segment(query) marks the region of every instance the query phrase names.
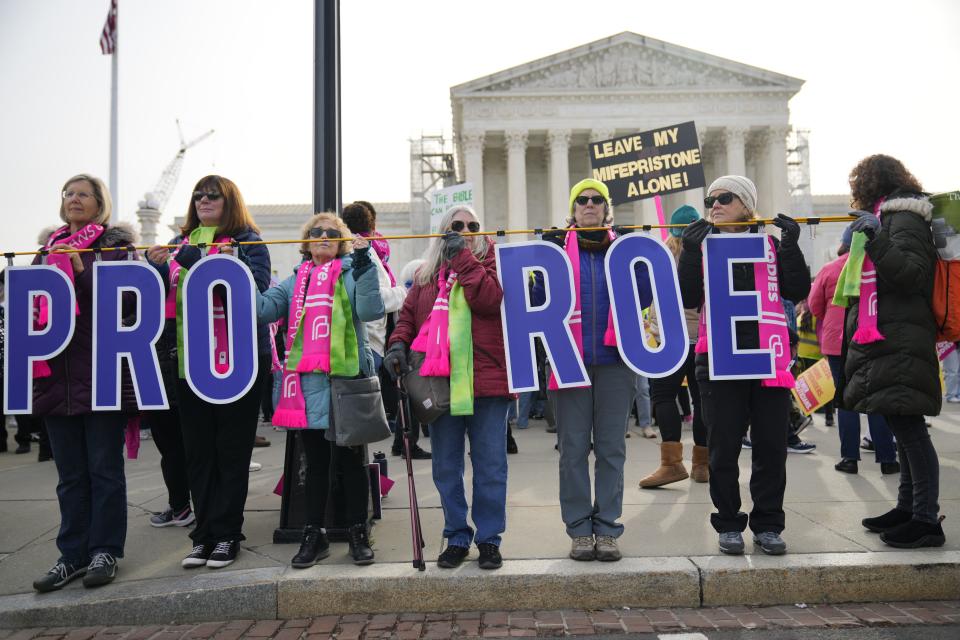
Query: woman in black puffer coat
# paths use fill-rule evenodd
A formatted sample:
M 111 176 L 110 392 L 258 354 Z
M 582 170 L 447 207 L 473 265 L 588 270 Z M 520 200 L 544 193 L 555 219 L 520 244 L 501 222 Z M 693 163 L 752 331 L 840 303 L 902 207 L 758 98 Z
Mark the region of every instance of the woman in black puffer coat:
M 894 547 L 909 548 L 943 545 L 945 540 L 938 513 L 939 464 L 923 415 L 938 415 L 942 406 L 936 343 L 936 329 L 931 304 L 937 255 L 930 228 L 932 205 L 922 193 L 921 185 L 897 159 L 883 155 L 873 155 L 862 160 L 849 175 L 854 208 L 861 210 L 851 228 L 867 235 L 866 252 L 875 265 L 877 276 L 877 328 L 885 339 L 861 345 L 851 339 L 858 327 L 859 298 L 848 309 L 844 328 L 843 371 L 838 392 L 844 407 L 857 412 L 883 414 L 895 436 L 902 470 L 896 508 L 881 516 L 862 520 L 866 529 L 881 533 L 881 540 Z

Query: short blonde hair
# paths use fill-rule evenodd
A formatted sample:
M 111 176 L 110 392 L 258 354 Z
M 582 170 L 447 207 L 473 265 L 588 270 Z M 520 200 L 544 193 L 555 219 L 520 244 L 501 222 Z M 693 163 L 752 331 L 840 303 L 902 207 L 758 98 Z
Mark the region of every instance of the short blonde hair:
M 86 181 L 92 185 L 93 189 L 93 194 L 99 205 L 99 211 L 97 215 L 91 222 L 100 225 L 108 225 L 112 211 L 112 198 L 104 182 L 100 179 L 89 174 L 77 174 L 66 181 L 61 189 L 61 194 L 66 191 L 68 186 L 79 181 Z M 65 211 L 65 203 L 61 196 L 61 203 L 59 213 L 60 218 L 64 223 L 68 222 Z
M 322 212 L 314 215 L 304 224 L 301 230 L 301 239 L 306 241 L 309 237 L 309 232 L 321 222 L 333 222 L 341 233 L 341 237 L 346 238 L 353 236 L 348 227 L 338 215 L 332 212 Z M 337 255 L 339 258 L 352 251 L 352 246 L 349 242 L 343 241 L 339 243 Z M 301 252 L 304 256 L 309 258 L 311 255 L 309 242 L 304 242 L 301 246 Z

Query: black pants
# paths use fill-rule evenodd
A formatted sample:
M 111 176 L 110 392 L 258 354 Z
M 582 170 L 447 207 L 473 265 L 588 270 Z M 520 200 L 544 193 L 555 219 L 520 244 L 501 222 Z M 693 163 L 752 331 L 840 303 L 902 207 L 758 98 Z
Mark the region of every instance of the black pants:
M 787 389 L 761 386 L 760 380 L 726 381 L 699 380 L 701 400 L 708 437 L 710 477 L 709 482 L 711 498 L 718 512 L 711 515 L 711 524 L 717 532 L 745 531 L 749 516 L 740 511 L 739 469 L 738 464 L 742 439 L 750 426 L 752 444 L 752 467 L 750 485 L 753 507 L 749 517 L 749 528 L 755 533 L 771 531 L 779 534 L 784 528 L 783 500 L 786 482 L 786 453 L 790 394 Z
M 178 381 L 178 398 L 190 491 L 193 498 L 196 517 L 196 527 L 189 535 L 195 543 L 202 544 L 245 539 L 242 533 L 243 512 L 247 495 L 249 468 L 258 420 L 258 411 L 263 378 L 270 370 L 270 357 L 260 356 L 257 378 L 250 389 L 243 397 L 229 404 L 220 405 L 208 403 L 196 396 L 184 379 Z
M 15 420 L 17 424 L 17 429 L 14 439 L 20 445 L 29 445 L 31 442 L 31 433 L 39 433 L 39 449 L 41 454 L 52 455 L 50 443 L 46 426 L 42 418 L 32 415 L 16 415 Z
M 272 371 L 268 371 L 263 377 L 263 381 L 260 385 L 260 411 L 265 422 L 271 422 L 274 410 L 273 401 L 273 393 L 274 383 Z
M 143 412 L 143 421 L 150 429 L 155 443 L 161 457 L 161 469 L 164 482 L 168 492 L 168 505 L 177 513 L 190 504 L 190 496 L 186 457 L 179 410 L 175 408 L 164 410 Z
M 695 445 L 707 447 L 707 435 L 703 419 L 699 387 L 695 377 L 694 351 L 691 347 L 684 365 L 668 377 L 650 379 L 651 406 L 664 442 L 679 442 L 681 437 L 681 416 L 678 410 L 678 396 L 686 396 L 686 391 L 681 384 L 686 376 L 694 404 L 693 421 L 693 433 Z
M 327 440 L 325 430 L 305 429 L 300 434 L 307 463 L 305 489 L 305 496 L 307 505 L 306 524 L 321 527 L 325 527 L 325 516 L 330 497 L 334 477 L 339 477 L 342 484 L 345 503 L 346 525 L 365 524 L 367 519 L 367 506 L 369 494 L 369 479 L 363 447 L 341 447 Z
M 912 512 L 915 520 L 931 523 L 936 523 L 938 519 L 939 473 L 938 457 L 922 416 L 885 415 L 885 419 L 895 437 L 901 468 L 897 507 L 902 510 Z

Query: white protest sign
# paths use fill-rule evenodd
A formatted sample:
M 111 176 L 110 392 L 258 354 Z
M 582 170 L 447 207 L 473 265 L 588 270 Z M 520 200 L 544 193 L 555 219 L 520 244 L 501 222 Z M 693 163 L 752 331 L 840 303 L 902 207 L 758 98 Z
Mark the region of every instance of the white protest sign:
M 464 205 L 473 206 L 473 190 L 472 183 L 465 182 L 460 184 L 434 191 L 431 200 L 430 233 L 437 233 L 439 229 L 439 223 L 444 213 L 453 205 Z

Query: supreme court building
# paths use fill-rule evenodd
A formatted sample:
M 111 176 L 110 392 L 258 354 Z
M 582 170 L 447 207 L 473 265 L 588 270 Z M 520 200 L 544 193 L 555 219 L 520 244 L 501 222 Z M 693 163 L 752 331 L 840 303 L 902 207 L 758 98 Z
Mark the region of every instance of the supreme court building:
M 567 212 L 570 185 L 590 175 L 588 143 L 695 120 L 707 184 L 722 174 L 748 175 L 758 185 L 758 213 L 766 218 L 790 210 L 786 141 L 789 130 L 788 100 L 802 88 L 802 80 L 628 32 L 622 33 L 452 87 L 453 128 L 461 175 L 474 186 L 474 201 L 485 228 L 529 229 L 563 225 Z M 657 218 L 653 198 L 620 206 L 613 202 L 618 224 L 656 224 Z M 664 197 L 665 216 L 683 203 L 703 211 L 703 188 Z

